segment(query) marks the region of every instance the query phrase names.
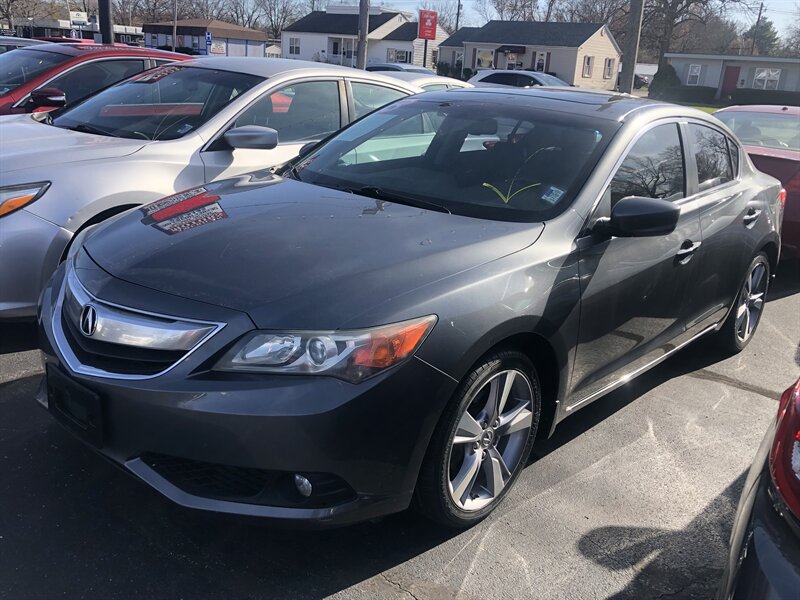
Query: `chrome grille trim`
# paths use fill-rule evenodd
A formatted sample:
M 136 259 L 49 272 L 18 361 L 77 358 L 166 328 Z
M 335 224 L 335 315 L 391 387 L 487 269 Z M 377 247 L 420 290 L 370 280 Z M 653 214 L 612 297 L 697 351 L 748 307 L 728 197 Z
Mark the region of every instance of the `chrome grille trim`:
M 66 364 L 76 373 L 109 379 L 132 380 L 145 380 L 161 376 L 174 368 L 194 352 L 205 342 L 225 327 L 225 323 L 187 319 L 125 307 L 94 297 L 81 283 L 71 265 L 67 265 L 65 275 L 51 319 L 55 342 Z M 90 303 L 98 310 L 97 333 L 88 339 L 125 346 L 170 351 L 184 351 L 183 356 L 167 368 L 154 374 L 140 374 L 113 372 L 82 363 L 75 354 L 64 332 L 62 316 L 79 326 L 82 307 Z

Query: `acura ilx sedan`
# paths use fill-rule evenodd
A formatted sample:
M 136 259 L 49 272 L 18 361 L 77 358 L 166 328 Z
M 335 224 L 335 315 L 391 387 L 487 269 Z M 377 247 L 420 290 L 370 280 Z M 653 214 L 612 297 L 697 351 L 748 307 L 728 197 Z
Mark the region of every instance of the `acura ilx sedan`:
M 782 189 L 777 180 L 756 171 L 731 132 L 713 118 L 692 109 L 616 95 L 572 90 L 475 89 L 425 93 L 398 101 L 358 121 L 280 170 L 257 172 L 193 188 L 129 212 L 81 234 L 43 294 L 39 314 L 46 378 L 38 397 L 55 418 L 96 449 L 180 505 L 208 510 L 327 524 L 352 522 L 402 510 L 413 503 L 439 523 L 466 528 L 487 516 L 509 492 L 526 463 L 536 434 L 548 436 L 559 421 L 653 366 L 698 337 L 712 335 L 732 353 L 746 347 L 756 331 L 779 250 Z
M 295 156 L 303 145 L 323 139 L 344 125 L 389 102 L 423 90 L 409 83 L 349 68 L 304 61 L 275 59 L 213 57 L 166 65 L 131 78 L 53 116 L 22 115 L 3 118 L 0 137 L 0 253 L 25 260 L 0 260 L 0 319 L 34 317 L 40 290 L 67 254 L 73 235 L 118 213 L 193 186 L 284 163 Z

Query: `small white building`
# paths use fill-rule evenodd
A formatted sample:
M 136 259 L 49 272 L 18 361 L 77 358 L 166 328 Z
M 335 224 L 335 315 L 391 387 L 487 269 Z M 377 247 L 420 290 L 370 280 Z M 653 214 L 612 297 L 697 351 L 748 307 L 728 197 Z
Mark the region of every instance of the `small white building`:
M 443 55 L 444 61 L 453 61 L 462 56 L 462 67 L 476 71 L 486 69 L 523 69 L 550 73 L 577 87 L 611 90 L 615 87 L 621 51 L 611 32 L 606 25 L 599 23 L 573 23 L 506 21 L 493 20 L 481 27 L 462 35 L 460 30 L 441 44 L 448 50 Z M 459 53 L 456 46 L 459 41 L 464 51 Z
M 314 11 L 284 29 L 281 36 L 281 57 L 355 66 L 358 30 L 358 6 L 329 5 L 325 11 Z M 437 26 L 437 38 L 428 41 L 428 57 L 423 57 L 424 40 L 417 38 L 418 26 L 410 13 L 379 7 L 370 7 L 367 53 L 367 63 L 403 63 L 433 66 L 438 59 L 438 43 L 448 37 L 442 28 Z
M 682 53 L 665 53 L 666 60 L 673 66 L 682 85 L 692 86 L 713 87 L 717 88 L 715 98 L 727 97 L 737 89 L 745 88 L 765 90 L 776 90 L 800 92 L 800 61 L 796 58 L 787 58 L 741 55 L 725 55 Z
M 256 30 L 229 23 L 211 19 L 186 19 L 177 21 L 177 39 L 175 43 L 176 48 L 187 48 L 201 55 L 238 56 L 264 57 L 267 37 L 264 31 Z M 145 47 L 168 48 L 172 46 L 173 21 L 144 24 Z

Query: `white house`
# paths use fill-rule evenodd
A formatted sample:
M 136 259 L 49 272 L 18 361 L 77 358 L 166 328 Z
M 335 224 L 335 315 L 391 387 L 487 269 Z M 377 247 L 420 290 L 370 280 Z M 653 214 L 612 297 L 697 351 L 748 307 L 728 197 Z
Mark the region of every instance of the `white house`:
M 358 7 L 330 5 L 323 11 L 314 11 L 284 29 L 281 36 L 281 57 L 355 66 L 358 29 Z M 417 24 L 410 13 L 379 7 L 370 7 L 367 53 L 367 63 L 400 62 L 422 65 L 424 41 L 417 37 Z M 429 66 L 437 61 L 439 41 L 446 39 L 447 35 L 441 27 L 437 27 L 437 38 L 428 42 L 428 54 L 424 62 Z
M 507 21 L 494 20 L 481 27 L 462 35 L 460 30 L 442 44 L 447 50 L 442 59 L 455 61 L 461 55 L 464 67 L 475 71 L 483 69 L 525 69 L 550 73 L 575 86 L 610 90 L 615 88 L 621 51 L 611 32 L 605 24 Z M 460 41 L 464 53 L 458 53 L 456 45 Z
M 796 58 L 784 58 L 763 56 L 665 53 L 665 58 L 674 67 L 682 85 L 713 87 L 717 88 L 716 98 L 727 97 L 737 89 L 743 88 L 800 92 L 800 61 Z

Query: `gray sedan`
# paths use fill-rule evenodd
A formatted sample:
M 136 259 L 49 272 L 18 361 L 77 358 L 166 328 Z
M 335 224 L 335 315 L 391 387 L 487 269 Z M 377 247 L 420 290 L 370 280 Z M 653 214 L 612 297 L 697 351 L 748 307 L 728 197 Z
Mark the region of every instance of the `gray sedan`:
M 128 209 L 207 182 L 281 164 L 296 155 L 302 146 L 321 139 L 353 120 L 399 98 L 423 91 L 414 85 L 375 74 L 337 66 L 293 60 L 219 57 L 189 61 L 152 70 L 111 88 L 56 116 L 24 115 L 1 118 L 0 149 L 0 319 L 34 316 L 40 290 L 67 252 L 71 238 L 81 230 Z

